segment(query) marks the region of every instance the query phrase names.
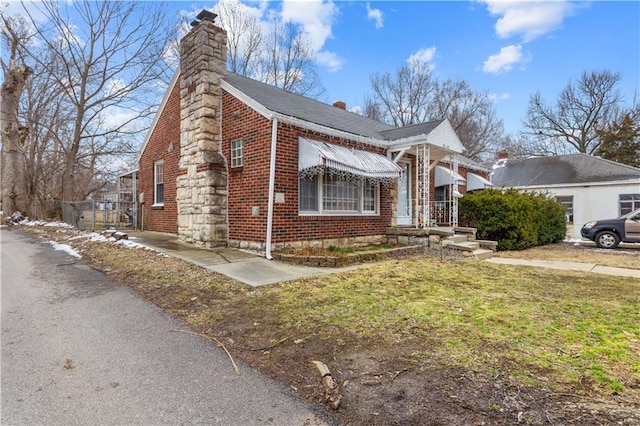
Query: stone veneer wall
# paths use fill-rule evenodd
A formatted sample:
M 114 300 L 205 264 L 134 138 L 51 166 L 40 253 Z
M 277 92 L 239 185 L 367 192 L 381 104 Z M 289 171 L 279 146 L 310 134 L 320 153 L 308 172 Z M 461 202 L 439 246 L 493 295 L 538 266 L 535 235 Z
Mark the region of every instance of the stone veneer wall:
M 206 19 L 196 26 L 181 40 L 180 83 L 181 112 L 180 117 L 180 139 L 181 155 L 179 163 L 180 172 L 177 178 L 177 208 L 178 236 L 181 241 L 210 248 L 227 245 L 228 227 L 228 213 L 227 162 L 221 151 L 221 117 L 222 97 L 221 80 L 226 74 L 226 32 Z

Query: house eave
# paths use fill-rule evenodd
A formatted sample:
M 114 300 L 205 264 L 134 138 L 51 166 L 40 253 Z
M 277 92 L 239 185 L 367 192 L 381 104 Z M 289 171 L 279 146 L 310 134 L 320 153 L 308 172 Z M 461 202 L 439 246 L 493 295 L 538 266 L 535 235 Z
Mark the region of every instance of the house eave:
M 505 185 L 501 186 L 494 184 L 495 188 L 511 188 L 519 190 L 540 190 L 552 188 L 572 188 L 602 186 L 608 186 L 621 185 L 621 186 L 634 184 L 639 185 L 640 183 L 640 179 L 628 179 L 626 180 L 605 181 L 599 182 L 566 183 L 564 183 L 541 185 Z

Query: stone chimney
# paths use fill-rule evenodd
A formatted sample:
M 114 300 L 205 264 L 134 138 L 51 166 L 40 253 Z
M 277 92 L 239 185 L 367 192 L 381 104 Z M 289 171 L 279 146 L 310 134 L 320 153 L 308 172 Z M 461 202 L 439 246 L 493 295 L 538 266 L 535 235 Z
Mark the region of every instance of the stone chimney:
M 340 109 L 345 110 L 346 110 L 346 103 L 342 101 L 337 101 L 333 103 L 333 106 Z
M 227 169 L 226 160 L 221 151 L 222 135 L 221 123 L 222 101 L 221 81 L 226 75 L 226 32 L 214 24 L 215 14 L 203 10 L 192 24 L 193 28 L 180 42 L 180 144 L 181 152 L 177 182 L 177 192 L 176 196 L 179 240 L 208 248 L 226 246 L 228 230 Z
M 509 158 L 509 155 L 508 151 L 504 150 L 502 150 L 498 152 L 498 160 L 507 159 Z

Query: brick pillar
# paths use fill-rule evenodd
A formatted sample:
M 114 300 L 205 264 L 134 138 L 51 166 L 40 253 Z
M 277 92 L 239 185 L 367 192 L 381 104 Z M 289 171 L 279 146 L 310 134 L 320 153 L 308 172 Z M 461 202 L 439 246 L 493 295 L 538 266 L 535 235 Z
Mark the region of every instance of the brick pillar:
M 181 101 L 180 126 L 181 135 L 180 139 L 181 155 L 179 163 L 179 175 L 177 179 L 177 193 L 178 237 L 182 241 L 210 248 L 227 245 L 228 227 L 228 210 L 227 167 L 226 160 L 221 151 L 221 109 L 222 97 L 221 80 L 226 74 L 226 32 L 210 21 L 204 20 L 198 24 L 180 41 L 180 97 Z

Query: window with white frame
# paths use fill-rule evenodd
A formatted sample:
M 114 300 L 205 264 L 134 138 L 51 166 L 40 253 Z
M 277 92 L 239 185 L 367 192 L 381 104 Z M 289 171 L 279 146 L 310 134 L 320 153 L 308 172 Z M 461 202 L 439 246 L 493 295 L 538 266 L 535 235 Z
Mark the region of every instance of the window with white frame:
M 343 176 L 328 174 L 320 174 L 310 177 L 300 177 L 299 182 L 299 209 L 301 214 L 378 214 L 379 184 L 365 179 L 347 179 Z
M 164 172 L 163 174 L 164 165 L 163 161 L 157 161 L 154 166 L 154 205 L 164 205 Z
M 619 208 L 620 216 L 627 214 L 639 208 L 640 208 L 640 194 L 619 194 Z
M 574 219 L 573 202 L 573 196 L 556 196 L 556 200 L 565 206 L 566 210 L 565 214 L 566 216 L 566 221 L 572 223 L 573 223 Z
M 243 166 L 243 140 L 241 139 L 231 140 L 231 167 L 238 167 Z

